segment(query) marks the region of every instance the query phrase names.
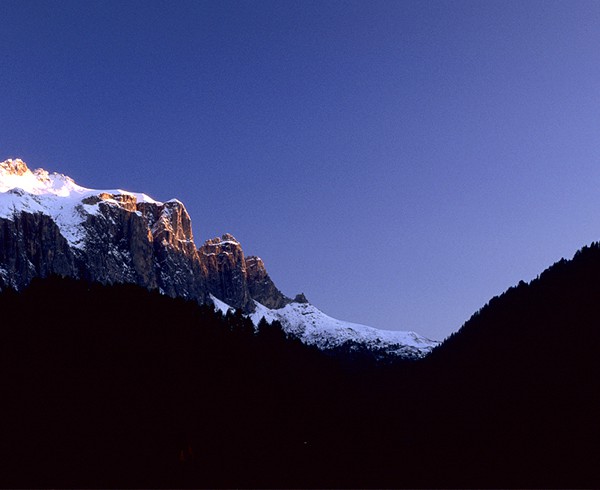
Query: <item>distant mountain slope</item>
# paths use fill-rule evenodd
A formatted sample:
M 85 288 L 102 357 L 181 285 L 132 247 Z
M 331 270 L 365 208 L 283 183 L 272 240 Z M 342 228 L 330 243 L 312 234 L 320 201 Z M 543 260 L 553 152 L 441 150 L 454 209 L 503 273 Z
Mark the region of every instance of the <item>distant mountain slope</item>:
M 460 362 L 466 365 L 489 365 L 495 363 L 502 349 L 510 351 L 512 361 L 535 364 L 541 355 L 546 356 L 546 361 L 566 357 L 583 358 L 600 348 L 600 243 L 595 243 L 580 249 L 571 260 L 562 259 L 550 267 L 529 283 L 521 282 L 501 295 L 493 298 L 467 321 L 459 331 L 451 335 L 434 353 L 431 362 Z
M 22 292 L 0 291 L 0 384 L 2 388 L 0 456 L 3 462 L 0 485 L 6 487 L 327 488 L 600 488 L 597 444 L 600 439 L 600 245 L 582 249 L 571 261 L 560 261 L 529 284 L 522 283 L 494 299 L 430 355 L 415 362 L 398 363 L 346 362 L 286 337 L 277 320 L 256 330 L 242 309 L 219 316 L 210 307 L 129 285 L 108 286 L 67 279 L 36 280 Z
M 410 449 L 417 459 L 421 455 L 439 462 L 438 479 L 445 475 L 444 485 L 454 487 L 477 487 L 493 485 L 498 487 L 545 488 L 588 488 L 600 486 L 600 468 L 597 461 L 597 442 L 600 438 L 600 266 L 600 244 L 594 243 L 576 253 L 572 260 L 560 260 L 528 284 L 523 282 L 494 298 L 420 364 L 415 381 L 416 412 L 430 421 L 419 433 L 420 440 L 436 440 L 436 446 L 413 445 Z
M 300 340 L 305 344 L 315 346 L 322 350 L 340 353 L 360 353 L 365 351 L 378 358 L 400 357 L 404 359 L 417 359 L 426 355 L 439 343 L 428 339 L 413 332 L 384 330 L 377 329 L 363 325 L 347 322 L 330 317 L 309 303 L 305 300 L 301 301 L 297 299 L 278 309 L 270 309 L 255 301 L 255 311 L 249 315 L 255 326 L 259 326 L 262 319 L 270 323 L 276 321 L 280 323 L 284 332 L 289 335 Z M 225 314 L 231 307 L 214 296 L 210 296 L 218 310 Z
M 99 282 L 104 284 L 127 283 L 158 290 L 165 295 L 207 303 L 212 296 L 248 314 L 260 310 L 284 320 L 287 330 L 308 343 L 324 348 L 365 349 L 390 356 L 414 358 L 428 353 L 435 343 L 411 333 L 378 331 L 369 327 L 346 324 L 327 317 L 312 306 L 300 306 L 301 296 L 292 300 L 281 293 L 270 278 L 260 257 L 245 255 L 239 242 L 230 234 L 208 240 L 198 249 L 194 241 L 190 217 L 182 203 L 175 199 L 162 203 L 144 194 L 115 189 L 97 190 L 81 187 L 67 176 L 38 169 L 32 172 L 21 159 L 0 162 L 0 290 L 7 287 L 22 289 L 34 278 L 58 275 Z M 311 315 L 300 315 L 299 309 L 311 309 Z

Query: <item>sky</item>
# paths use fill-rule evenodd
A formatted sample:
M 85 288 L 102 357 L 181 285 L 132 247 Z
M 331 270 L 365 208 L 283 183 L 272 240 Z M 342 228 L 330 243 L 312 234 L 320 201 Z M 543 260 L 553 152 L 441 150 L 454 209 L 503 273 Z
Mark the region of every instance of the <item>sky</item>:
M 241 242 L 246 254 L 260 255 L 277 286 L 290 297 L 302 291 L 314 305 L 333 317 L 386 329 L 413 330 L 434 339 L 444 339 L 490 299 L 521 280 L 530 281 L 551 264 L 600 237 L 600 2 L 572 0 L 370 1 L 61 1 L 1 0 L 0 5 L 0 159 L 21 157 L 32 167 L 65 173 L 87 188 L 119 188 L 144 192 L 159 200 L 181 199 L 192 217 L 196 243 L 229 232 Z

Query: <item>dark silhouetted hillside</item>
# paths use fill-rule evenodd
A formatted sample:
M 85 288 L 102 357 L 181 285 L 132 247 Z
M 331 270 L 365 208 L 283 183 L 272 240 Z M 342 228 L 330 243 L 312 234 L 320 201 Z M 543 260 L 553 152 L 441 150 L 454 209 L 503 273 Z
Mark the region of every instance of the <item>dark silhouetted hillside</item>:
M 0 379 L 3 394 L 0 415 L 2 426 L 0 487 L 300 487 L 600 487 L 597 444 L 600 439 L 600 246 L 582 248 L 571 261 L 560 261 L 529 284 L 521 283 L 488 303 L 425 360 L 399 363 L 375 363 L 371 360 L 329 356 L 286 338 L 279 326 L 262 324 L 258 334 L 242 314 L 216 315 L 211 309 L 132 286 L 102 286 L 64 279 L 35 280 L 23 293 L 1 292 Z

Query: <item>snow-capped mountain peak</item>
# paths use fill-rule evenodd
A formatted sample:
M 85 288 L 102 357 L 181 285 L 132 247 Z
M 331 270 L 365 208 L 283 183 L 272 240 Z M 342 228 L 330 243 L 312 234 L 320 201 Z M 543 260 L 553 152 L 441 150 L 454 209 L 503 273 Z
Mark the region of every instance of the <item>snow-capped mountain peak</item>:
M 52 195 L 60 197 L 85 197 L 102 194 L 125 195 L 133 196 L 140 202 L 160 203 L 145 194 L 118 189 L 103 190 L 86 188 L 79 185 L 70 177 L 61 173 L 49 172 L 41 168 L 31 171 L 22 159 L 8 159 L 0 163 L 0 192 L 4 193 L 12 189 L 20 189 L 30 194 L 39 195 Z
M 382 330 L 367 326 L 336 319 L 327 315 L 310 303 L 304 303 L 292 302 L 279 309 L 270 309 L 255 301 L 256 309 L 251 316 L 253 323 L 257 324 L 263 316 L 269 323 L 278 319 L 286 333 L 300 339 L 303 343 L 316 346 L 322 350 L 346 349 L 352 351 L 363 349 L 384 354 L 400 355 L 405 358 L 419 358 L 429 353 L 438 343 L 410 331 Z
M 250 315 L 256 325 L 264 316 L 268 321 L 279 320 L 286 332 L 308 344 L 327 350 L 369 351 L 409 358 L 421 357 L 430 351 L 436 343 L 410 332 L 384 331 L 331 318 L 309 303 L 303 295 L 298 295 L 292 300 L 281 293 L 268 275 L 263 260 L 254 256 L 246 257 L 239 241 L 231 234 L 208 240 L 199 249 L 194 242 L 190 217 L 182 203 L 175 199 L 160 203 L 145 194 L 116 189 L 100 190 L 81 186 L 68 176 L 39 169 L 31 171 L 21 159 L 10 159 L 0 163 L 0 288 L 9 287 L 17 289 L 24 287 L 34 278 L 55 274 L 105 283 L 133 283 L 175 297 L 182 297 L 202 303 L 210 302 L 209 295 L 213 295 L 213 303 L 225 310 L 232 307 Z
M 99 201 L 128 210 L 123 201 L 115 196 L 126 196 L 137 202 L 144 202 L 162 205 L 145 194 L 125 191 L 120 189 L 100 190 L 83 187 L 75 183 L 73 179 L 63 174 L 57 173 L 51 173 L 41 168 L 31 171 L 25 162 L 20 159 L 10 159 L 0 163 L 0 217 L 10 217 L 16 212 L 40 213 L 51 217 L 58 226 L 61 233 L 71 246 L 80 247 L 84 246 L 81 226 L 89 214 L 97 214 Z M 98 199 L 89 199 L 94 197 Z
M 29 170 L 27 166 L 23 160 L 19 159 L 8 159 L 3 162 L 0 162 L 0 174 L 22 175 Z
M 336 319 L 327 315 L 311 304 L 293 301 L 281 308 L 276 309 L 268 308 L 255 300 L 255 311 L 248 316 L 257 327 L 263 318 L 269 323 L 276 321 L 280 322 L 284 331 L 288 335 L 299 339 L 307 345 L 313 345 L 322 350 L 329 351 L 344 350 L 352 352 L 364 349 L 376 354 L 397 356 L 410 359 L 420 358 L 428 354 L 440 342 L 431 340 L 410 331 L 382 330 L 367 326 Z M 225 314 L 234 308 L 210 294 L 215 310 Z
M 14 160 L 10 159 L 0 163 L 0 192 L 6 192 L 12 189 L 20 189 L 28 193 L 36 195 L 42 195 L 46 194 L 67 197 L 73 192 L 82 193 L 88 190 L 78 185 L 69 177 L 62 174 L 54 173 L 51 174 L 43 169 L 39 168 L 32 172 L 22 160 L 18 159 Z

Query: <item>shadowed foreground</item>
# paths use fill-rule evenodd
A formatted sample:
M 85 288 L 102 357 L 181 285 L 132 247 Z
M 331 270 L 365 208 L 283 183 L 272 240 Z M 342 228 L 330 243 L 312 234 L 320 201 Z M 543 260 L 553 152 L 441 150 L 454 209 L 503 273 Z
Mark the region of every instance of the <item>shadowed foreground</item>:
M 220 316 L 206 308 L 131 286 L 102 286 L 55 278 L 34 281 L 23 293 L 0 293 L 0 382 L 2 387 L 0 456 L 3 462 L 1 487 L 581 487 L 600 486 L 596 447 L 599 438 L 600 320 L 600 251 L 596 244 L 579 252 L 571 262 L 561 261 L 528 285 L 523 283 L 491 301 L 427 359 L 411 363 L 376 364 L 357 355 L 352 360 L 330 357 L 285 338 L 278 326 L 263 326 L 256 335 L 251 324 L 239 315 Z

